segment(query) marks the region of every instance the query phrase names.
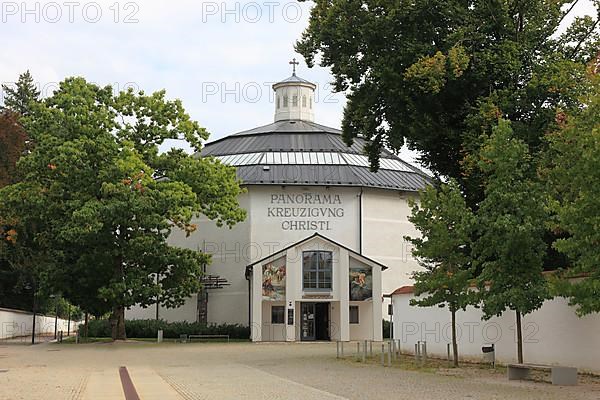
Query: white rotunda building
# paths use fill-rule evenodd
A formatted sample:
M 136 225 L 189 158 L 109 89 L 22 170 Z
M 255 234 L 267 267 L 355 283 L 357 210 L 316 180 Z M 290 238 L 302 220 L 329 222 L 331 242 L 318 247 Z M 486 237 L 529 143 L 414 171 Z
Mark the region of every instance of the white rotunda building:
M 196 321 L 210 323 L 237 323 L 250 326 L 253 341 L 382 340 L 383 295 L 410 283 L 410 273 L 419 267 L 403 237 L 418 234 L 408 219 L 410 212 L 408 201 L 430 182 L 428 175 L 387 151 L 382 152 L 379 172 L 370 172 L 368 157 L 363 154 L 364 140 L 358 137 L 350 147 L 343 142 L 341 131 L 314 122 L 316 85 L 297 76 L 295 70 L 292 76 L 275 84 L 275 117 L 273 123 L 230 135 L 206 144 L 199 156 L 218 158 L 222 162 L 236 167 L 238 176 L 246 190 L 238 201 L 247 211 L 247 219 L 232 229 L 218 227 L 206 218 L 197 221 L 198 230 L 188 238 L 184 232 L 173 233 L 170 242 L 183 247 L 202 250 L 212 255 L 212 262 L 206 269 L 204 290 L 178 309 L 134 308 L 127 312 L 127 319 L 161 318 L 170 321 Z

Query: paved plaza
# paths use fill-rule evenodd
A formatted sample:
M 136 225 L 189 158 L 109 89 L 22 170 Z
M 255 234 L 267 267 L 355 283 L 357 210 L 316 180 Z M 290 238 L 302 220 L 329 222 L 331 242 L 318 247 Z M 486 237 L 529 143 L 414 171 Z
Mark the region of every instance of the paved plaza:
M 123 382 L 129 380 L 140 400 L 224 400 L 263 399 L 284 400 L 433 399 L 533 399 L 537 400 L 600 399 L 600 385 L 588 382 L 575 387 L 558 387 L 538 382 L 508 382 L 503 374 L 474 369 L 413 371 L 396 367 L 388 368 L 375 364 L 362 364 L 349 357 L 343 360 L 336 360 L 336 344 L 263 344 L 235 343 L 157 344 L 128 342 L 119 344 L 103 343 L 81 345 L 44 343 L 33 347 L 21 344 L 0 343 L 0 400 L 91 400 L 126 399 Z

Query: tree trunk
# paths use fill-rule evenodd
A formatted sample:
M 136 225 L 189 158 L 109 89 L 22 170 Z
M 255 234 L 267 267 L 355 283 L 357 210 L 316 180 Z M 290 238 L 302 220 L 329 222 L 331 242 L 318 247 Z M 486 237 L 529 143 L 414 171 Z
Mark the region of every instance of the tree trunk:
M 451 311 L 452 315 L 452 334 L 453 356 L 453 363 L 454 367 L 458 367 L 459 365 L 458 352 L 458 347 L 456 333 L 456 312 L 457 311 L 453 310 Z
M 523 343 L 522 334 L 521 317 L 521 313 L 518 311 L 516 311 L 516 319 L 517 341 L 517 347 L 518 363 L 523 363 Z
M 111 335 L 113 340 L 126 340 L 125 321 L 125 308 L 122 306 L 118 306 L 113 308 L 113 312 L 110 319 L 111 327 L 111 331 L 112 329 Z
M 125 307 L 119 304 L 113 306 L 113 311 L 110 318 L 111 328 L 111 336 L 113 340 L 126 340 L 125 321 Z M 124 278 L 123 258 L 121 256 L 117 256 L 114 261 L 115 261 L 114 268 L 114 278 L 115 282 L 121 282 Z

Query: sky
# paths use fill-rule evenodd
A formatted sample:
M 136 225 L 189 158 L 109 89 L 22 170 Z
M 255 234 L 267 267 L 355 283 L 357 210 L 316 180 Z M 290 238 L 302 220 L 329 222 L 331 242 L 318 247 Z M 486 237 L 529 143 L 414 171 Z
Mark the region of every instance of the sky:
M 312 2 L 283 1 L 198 1 L 186 0 L 104 1 L 0 1 L 0 83 L 11 84 L 24 70 L 30 70 L 43 95 L 50 95 L 62 79 L 71 76 L 83 76 L 89 81 L 102 85 L 110 84 L 117 90 L 132 87 L 149 92 L 166 89 L 168 99 L 180 98 L 189 114 L 211 133 L 210 141 L 237 132 L 273 122 L 274 108 L 271 85 L 291 75 L 290 60 L 295 57 L 299 62 L 298 75 L 318 85 L 315 110 L 316 122 L 336 128 L 340 128 L 345 100 L 343 93 L 332 93 L 330 81 L 334 80 L 329 70 L 317 66 L 308 70 L 302 56 L 294 53 L 293 46 L 307 26 Z M 573 15 L 595 14 L 591 0 L 580 0 Z M 407 161 L 414 162 L 416 154 L 405 149 L 400 156 Z

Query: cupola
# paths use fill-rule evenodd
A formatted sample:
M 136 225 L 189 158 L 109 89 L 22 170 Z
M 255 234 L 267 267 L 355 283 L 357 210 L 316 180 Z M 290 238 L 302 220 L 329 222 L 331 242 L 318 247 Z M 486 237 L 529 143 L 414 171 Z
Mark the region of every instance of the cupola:
M 294 58 L 290 63 L 293 67 L 293 74 L 288 78 L 273 85 L 273 89 L 275 92 L 275 122 L 287 120 L 299 120 L 314 122 L 315 93 L 316 85 L 296 75 L 296 67 L 299 63 Z

